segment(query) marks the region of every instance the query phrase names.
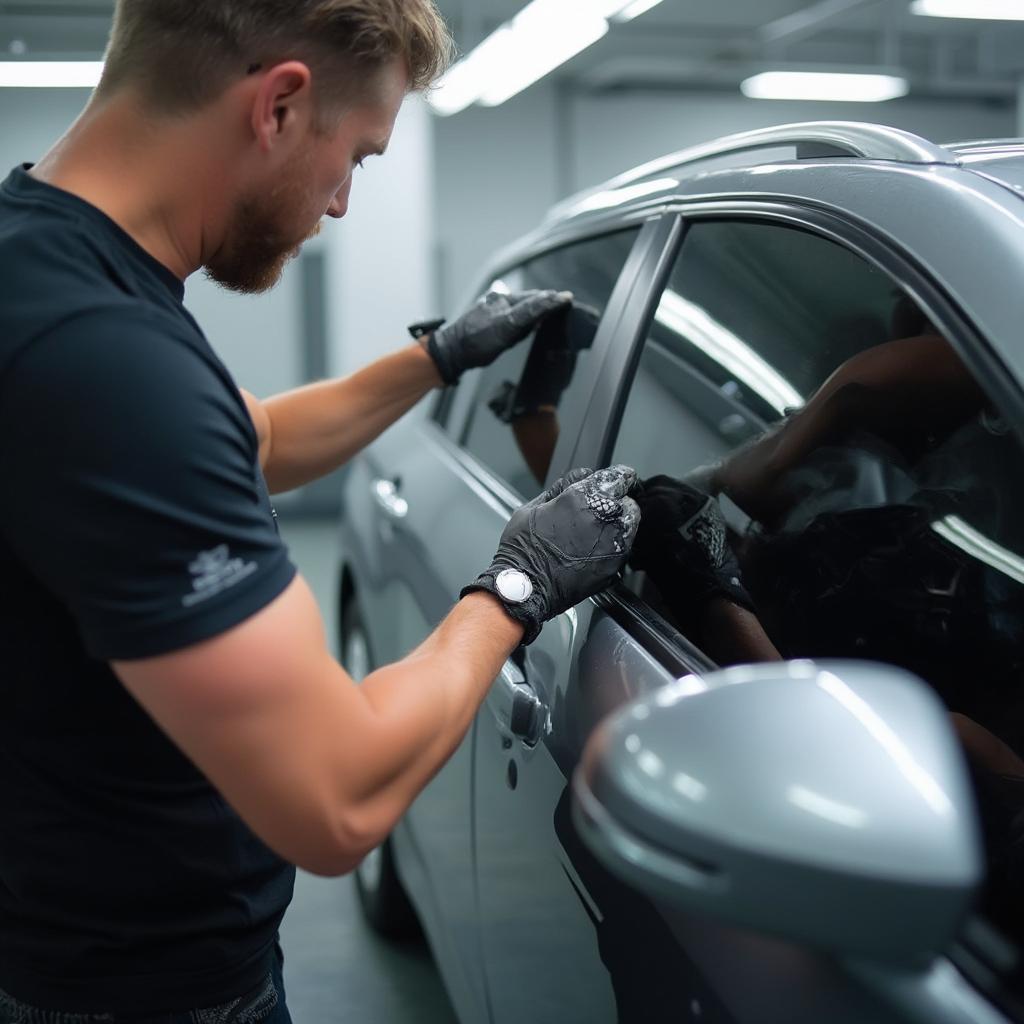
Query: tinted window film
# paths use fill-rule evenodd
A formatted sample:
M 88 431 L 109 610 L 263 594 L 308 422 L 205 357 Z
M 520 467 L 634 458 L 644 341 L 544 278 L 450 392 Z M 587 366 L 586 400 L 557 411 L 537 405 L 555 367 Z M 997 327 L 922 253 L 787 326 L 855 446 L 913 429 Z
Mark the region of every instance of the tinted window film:
M 525 342 L 512 348 L 473 379 L 468 379 L 459 387 L 472 387 L 474 398 L 461 439 L 465 448 L 526 499 L 540 493 L 559 433 L 558 410 L 583 379 L 581 371 L 589 359 L 597 326 L 638 232 L 632 229 L 560 248 L 521 265 L 494 286 L 511 291 L 545 287 L 574 293 L 573 309 L 553 315 Z
M 1010 424 L 978 385 L 942 333 L 885 274 L 831 241 L 798 230 L 760 223 L 701 222 L 690 230 L 656 313 L 625 408 L 613 460 L 635 465 L 642 477 L 666 475 L 685 509 L 698 509 L 705 495 L 716 497 L 728 526 L 727 539 L 752 605 L 748 611 L 719 597 L 694 601 L 702 586 L 695 547 L 687 547 L 669 574 L 651 562 L 647 573 L 629 572 L 626 584 L 720 663 L 799 657 L 868 659 L 906 667 L 929 683 L 942 699 L 968 759 L 983 824 L 990 868 L 985 903 L 989 917 L 1020 939 L 1024 924 L 1024 650 L 1024 457 Z M 660 552 L 682 551 L 668 532 L 659 534 Z

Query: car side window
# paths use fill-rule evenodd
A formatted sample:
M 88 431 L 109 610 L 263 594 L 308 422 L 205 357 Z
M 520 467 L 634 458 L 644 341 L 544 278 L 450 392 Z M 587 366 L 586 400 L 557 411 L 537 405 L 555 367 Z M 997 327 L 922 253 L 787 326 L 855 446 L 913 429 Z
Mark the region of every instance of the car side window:
M 460 439 L 462 446 L 526 500 L 541 491 L 559 433 L 558 410 L 582 379 L 581 370 L 590 357 L 594 335 L 639 229 L 631 229 L 565 246 L 524 263 L 495 283 L 494 287 L 510 291 L 538 288 L 572 291 L 574 298 L 572 309 L 552 315 L 525 341 L 507 351 L 496 361 L 462 385 L 473 388 L 471 405 Z
M 1024 455 L 1009 422 L 970 373 L 944 334 L 888 275 L 837 243 L 796 228 L 759 222 L 701 221 L 690 228 L 656 311 L 622 417 L 612 460 L 634 465 L 644 479 L 663 474 L 698 494 L 716 497 L 728 526 L 727 538 L 770 657 L 858 658 L 902 666 L 927 681 L 945 704 L 970 766 L 985 836 L 990 871 L 983 904 L 989 919 L 1019 940 L 1024 938 L 1024 631 Z M 718 662 L 745 660 L 739 635 L 712 624 L 708 608 L 682 607 L 656 568 L 627 574 L 627 585 Z

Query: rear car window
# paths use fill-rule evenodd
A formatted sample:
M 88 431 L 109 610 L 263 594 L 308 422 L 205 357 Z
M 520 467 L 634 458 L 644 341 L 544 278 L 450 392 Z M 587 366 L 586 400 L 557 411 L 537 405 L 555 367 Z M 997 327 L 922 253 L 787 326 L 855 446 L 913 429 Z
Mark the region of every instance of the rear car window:
M 970 766 L 990 865 L 983 901 L 986 918 L 1020 943 L 1024 931 L 1024 589 L 1024 455 L 1011 422 L 979 385 L 943 333 L 887 274 L 832 241 L 792 227 L 757 222 L 703 221 L 691 226 L 651 323 L 614 446 L 613 461 L 633 464 L 644 478 L 665 474 L 717 497 L 729 527 L 729 539 L 761 627 L 781 658 L 858 658 L 902 666 L 928 682 L 943 701 Z M 647 576 L 632 571 L 625 582 L 636 594 L 718 662 L 740 660 L 692 607 L 681 613 Z
M 639 230 L 630 229 L 565 246 L 520 265 L 492 285 L 508 292 L 536 288 L 572 291 L 574 295 L 573 310 L 553 315 L 538 331 L 477 374 L 467 375 L 459 386 L 473 389 L 470 409 L 459 438 L 461 445 L 525 500 L 541 491 L 559 432 L 558 410 L 587 376 L 581 372 L 589 360 L 596 329 Z

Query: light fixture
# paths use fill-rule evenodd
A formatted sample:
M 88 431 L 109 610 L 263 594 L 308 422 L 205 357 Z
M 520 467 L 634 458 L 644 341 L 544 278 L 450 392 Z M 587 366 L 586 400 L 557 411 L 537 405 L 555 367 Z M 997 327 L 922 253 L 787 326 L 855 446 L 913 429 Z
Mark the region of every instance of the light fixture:
M 98 84 L 103 68 L 102 61 L 2 61 L 0 65 L 0 87 L 31 88 L 92 88 Z
M 860 102 L 880 102 L 906 95 L 909 90 L 907 79 L 897 75 L 869 73 L 803 71 L 793 70 L 764 71 L 741 82 L 741 91 L 749 98 Z
M 910 9 L 912 14 L 926 16 L 967 19 L 1020 21 L 1024 20 L 1024 5 L 1018 0 L 911 0 Z
M 620 23 L 629 21 L 658 5 L 663 0 L 615 0 L 610 10 L 605 15 L 609 20 Z
M 489 75 L 489 68 L 509 63 L 514 58 L 511 26 L 503 25 L 490 35 L 465 57 L 448 70 L 428 96 L 428 102 L 434 111 L 443 116 L 455 114 L 477 101 Z
M 479 102 L 486 106 L 498 106 L 600 39 L 608 30 L 608 21 L 599 14 L 584 13 L 560 0 L 535 0 L 511 22 L 510 50 L 503 55 L 505 59 L 489 68 L 487 84 L 480 94 Z
M 456 113 L 476 102 L 486 106 L 496 106 L 520 92 L 603 37 L 608 31 L 610 21 L 620 22 L 629 21 L 657 5 L 662 0 L 591 0 L 584 6 L 573 0 L 533 0 L 510 21 L 501 26 L 447 72 L 428 96 L 428 102 L 436 113 L 446 116 Z

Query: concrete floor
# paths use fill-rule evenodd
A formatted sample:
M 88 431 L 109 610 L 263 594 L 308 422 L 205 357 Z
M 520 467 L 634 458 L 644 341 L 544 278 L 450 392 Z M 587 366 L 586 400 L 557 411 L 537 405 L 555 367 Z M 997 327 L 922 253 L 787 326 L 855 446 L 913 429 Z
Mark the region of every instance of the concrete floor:
M 299 871 L 294 901 L 284 919 L 282 931 L 288 1004 L 294 1024 L 332 1024 L 344 1022 L 400 1024 L 455 1024 L 455 1017 L 426 945 L 395 945 L 378 939 L 363 922 L 350 878 L 321 879 Z M 336 638 L 336 535 L 333 521 L 288 520 L 287 512 L 281 512 L 281 531 L 297 566 L 317 596 L 333 649 Z

